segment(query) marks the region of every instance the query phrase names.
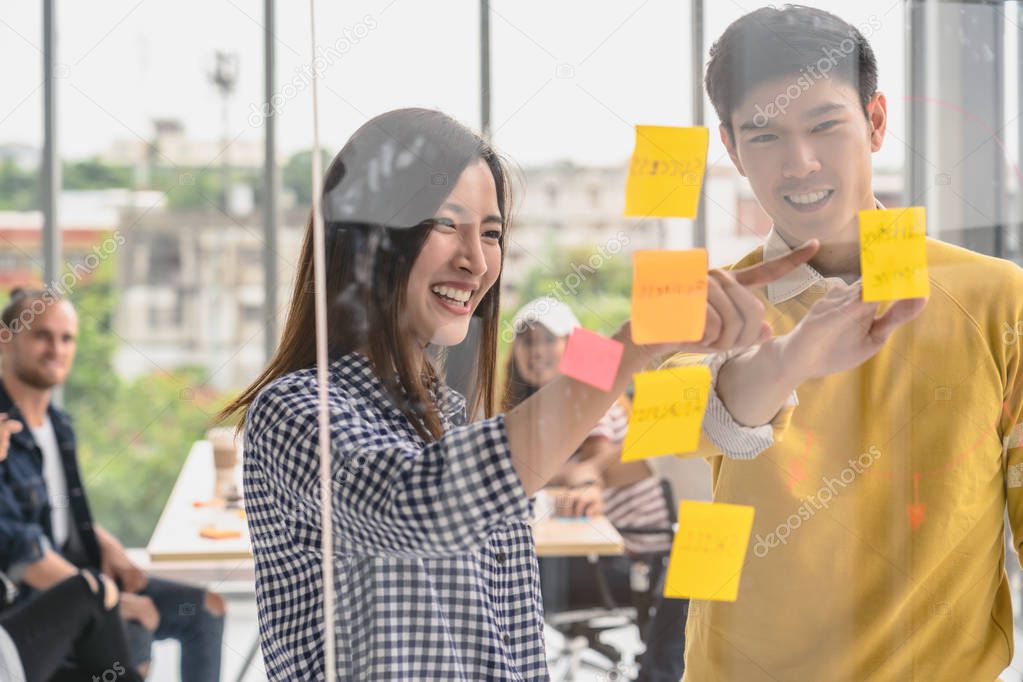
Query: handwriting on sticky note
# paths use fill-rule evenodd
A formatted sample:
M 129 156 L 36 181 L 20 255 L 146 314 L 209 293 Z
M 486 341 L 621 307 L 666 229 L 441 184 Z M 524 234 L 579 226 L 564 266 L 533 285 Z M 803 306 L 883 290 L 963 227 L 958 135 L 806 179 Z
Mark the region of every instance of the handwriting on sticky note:
M 861 211 L 859 215 L 863 301 L 884 301 L 928 296 L 930 291 L 927 266 L 926 245 L 925 207 L 909 207 L 904 208 Z
M 752 528 L 755 509 L 750 506 L 684 500 L 680 503 L 678 515 L 678 530 L 673 543 L 665 585 L 664 596 L 672 598 L 684 598 L 726 601 L 735 601 L 738 595 L 739 582 Z
M 634 376 L 635 397 L 622 450 L 621 461 L 626 462 L 652 457 L 693 451 L 698 447 L 703 417 L 710 386 L 710 373 L 707 367 L 696 365 L 641 373 Z
M 705 249 L 681 250 L 656 250 L 638 251 L 633 254 L 633 278 L 631 320 L 631 337 L 636 344 L 697 341 L 703 337 L 706 322 L 708 267 L 707 253 Z
M 586 383 L 606 392 L 610 390 L 614 383 L 624 349 L 623 344 L 581 327 L 577 327 L 573 331 L 568 340 L 558 368 L 560 373 Z
M 637 125 L 635 146 L 626 183 L 625 215 L 643 217 L 694 217 L 697 211 L 700 191 L 705 171 L 709 135 L 706 127 L 678 127 Z

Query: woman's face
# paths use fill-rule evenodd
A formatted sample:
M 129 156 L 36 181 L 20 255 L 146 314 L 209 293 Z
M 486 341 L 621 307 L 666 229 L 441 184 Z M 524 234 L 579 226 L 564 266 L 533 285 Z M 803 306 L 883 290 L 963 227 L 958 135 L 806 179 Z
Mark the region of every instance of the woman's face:
M 566 345 L 567 337 L 557 337 L 540 323 L 526 328 L 516 336 L 513 346 L 513 358 L 520 376 L 528 383 L 534 386 L 542 386 L 556 377 L 558 373 L 558 367 Z
M 410 272 L 407 291 L 406 317 L 410 331 L 423 347 L 430 343 L 445 346 L 456 345 L 465 339 L 472 314 L 484 296 L 497 280 L 501 266 L 501 238 L 503 222 L 498 205 L 496 184 L 489 166 L 481 159 L 466 168 L 434 218 L 434 225 Z

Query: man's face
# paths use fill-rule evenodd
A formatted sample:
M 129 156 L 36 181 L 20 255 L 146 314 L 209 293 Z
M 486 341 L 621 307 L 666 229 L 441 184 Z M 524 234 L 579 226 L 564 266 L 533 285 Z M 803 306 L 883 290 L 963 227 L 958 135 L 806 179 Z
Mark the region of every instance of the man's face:
M 796 77 L 783 77 L 760 84 L 733 112 L 731 121 L 735 136 L 733 145 L 722 126 L 722 138 L 739 172 L 747 177 L 760 204 L 793 244 L 817 237 L 823 244 L 854 240 L 858 210 L 874 207 L 871 179 L 871 154 L 880 148 L 885 130 L 886 104 L 883 94 L 877 93 L 868 104 L 869 119 L 865 117 L 856 88 L 837 78 L 822 78 L 802 90 Z
M 39 390 L 48 390 L 63 383 L 70 371 L 75 354 L 78 329 L 78 321 L 74 308 L 66 301 L 47 302 L 42 299 L 27 303 L 20 318 L 23 324 L 21 329 L 9 337 L 5 336 L 0 342 L 5 372 L 11 372 L 20 381 Z M 33 311 L 41 308 L 41 312 L 36 315 Z

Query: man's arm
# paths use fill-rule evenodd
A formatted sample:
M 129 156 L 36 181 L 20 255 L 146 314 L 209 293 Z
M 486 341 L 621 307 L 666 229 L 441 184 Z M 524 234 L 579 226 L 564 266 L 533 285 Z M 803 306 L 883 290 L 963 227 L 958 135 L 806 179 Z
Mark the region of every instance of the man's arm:
M 46 590 L 65 579 L 78 573 L 80 570 L 63 557 L 51 549 L 47 549 L 44 553 L 42 559 L 27 565 L 20 571 L 16 569 L 12 572 L 19 575 L 20 581 L 37 590 Z
M 582 445 L 579 452 L 579 465 L 588 467 L 588 470 L 594 472 L 598 482 L 603 484 L 605 471 L 620 462 L 621 456 L 621 442 L 616 442 L 605 435 L 590 435 Z
M 1009 339 L 1002 335 L 1005 329 L 1013 330 L 1023 318 L 1023 273 L 1015 268 L 1009 286 L 999 289 L 999 295 L 991 297 L 993 301 L 1008 308 L 995 317 L 998 327 L 992 338 L 999 338 L 1003 342 L 993 348 L 994 356 L 999 359 L 1006 382 L 997 433 L 1001 439 L 1007 516 L 1012 533 L 1013 545 L 1017 555 L 1017 562 L 1023 565 L 1023 334 L 1009 334 Z
M 10 485 L 0 485 L 0 569 L 15 583 L 25 581 L 25 572 L 31 567 L 47 559 L 47 554 L 56 554 L 41 525 L 37 523 L 22 520 L 21 507 Z M 60 577 L 68 577 L 65 573 Z
M 732 417 L 740 426 L 753 427 L 767 424 L 779 413 L 799 384 L 799 378 L 791 366 L 783 362 L 781 350 L 782 339 L 775 337 L 760 345 L 747 350 L 726 361 L 718 371 L 715 387 L 717 395 Z
M 96 522 L 94 529 L 101 552 L 101 572 L 109 576 L 120 583 L 121 588 L 127 593 L 136 593 L 145 588 L 148 581 L 147 575 L 130 560 L 125 549 L 119 540 Z
M 836 286 L 814 304 L 793 330 L 785 335 L 771 339 L 730 359 L 720 368 L 716 387 L 718 396 L 737 423 L 750 426 L 765 424 L 775 417 L 795 388 L 804 381 L 855 368 L 879 352 L 893 331 L 922 313 L 927 299 L 907 299 L 894 302 L 883 315 L 875 318 L 879 303 L 862 301 L 862 285 L 856 284 L 851 286 Z

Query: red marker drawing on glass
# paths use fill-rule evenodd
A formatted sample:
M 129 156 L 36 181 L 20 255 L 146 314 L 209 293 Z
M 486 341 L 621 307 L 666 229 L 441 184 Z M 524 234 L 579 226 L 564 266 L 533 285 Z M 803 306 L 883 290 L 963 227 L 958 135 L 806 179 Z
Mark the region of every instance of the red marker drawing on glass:
M 907 505 L 907 510 L 912 530 L 916 531 L 924 520 L 926 508 L 927 505 L 919 502 L 919 473 L 914 473 L 913 485 L 914 495 L 914 500 L 912 504 Z
M 806 478 L 805 467 L 804 465 L 814 444 L 814 436 L 813 432 L 807 432 L 806 437 L 806 447 L 802 454 L 796 457 L 790 466 L 789 475 L 787 486 L 790 492 L 794 490 L 796 486 Z

